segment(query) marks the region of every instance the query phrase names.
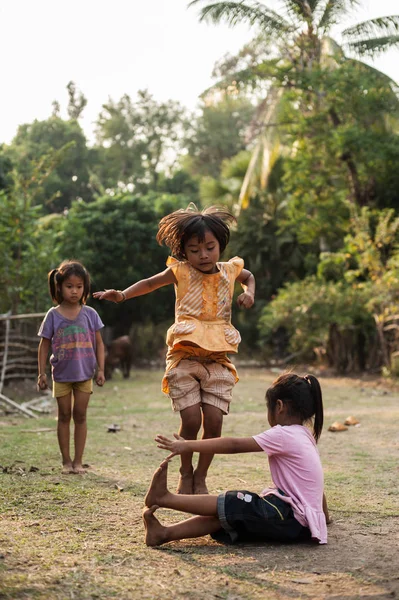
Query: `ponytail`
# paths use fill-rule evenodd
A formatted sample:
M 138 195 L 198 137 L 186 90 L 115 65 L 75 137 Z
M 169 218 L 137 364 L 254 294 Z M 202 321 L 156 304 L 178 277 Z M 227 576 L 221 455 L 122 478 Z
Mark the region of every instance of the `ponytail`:
M 51 298 L 56 302 L 59 302 L 58 293 L 58 288 L 56 280 L 56 276 L 58 272 L 58 269 L 53 269 L 48 275 L 48 282 L 50 294 Z
M 316 441 L 317 442 L 321 434 L 323 426 L 324 415 L 321 386 L 318 380 L 315 376 L 311 375 L 307 375 L 303 378 L 308 382 L 313 399 L 314 413 L 313 434 Z

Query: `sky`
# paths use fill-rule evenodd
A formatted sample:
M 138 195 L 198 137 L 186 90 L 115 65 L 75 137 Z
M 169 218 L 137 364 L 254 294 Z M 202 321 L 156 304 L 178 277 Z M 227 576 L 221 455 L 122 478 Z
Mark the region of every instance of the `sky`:
M 255 33 L 242 25 L 231 30 L 228 26 L 201 24 L 198 19 L 198 6 L 187 8 L 188 0 L 58 0 L 0 0 L 0 54 L 1 58 L 0 123 L 0 142 L 9 143 L 16 133 L 18 125 L 48 118 L 52 110 L 52 101 L 57 100 L 61 105 L 61 116 L 66 117 L 67 95 L 66 86 L 72 79 L 89 101 L 80 122 L 89 140 L 93 140 L 94 123 L 104 103 L 110 98 L 117 100 L 125 93 L 134 100 L 139 89 L 148 89 L 157 101 L 174 99 L 193 111 L 198 105 L 198 96 L 213 83 L 211 75 L 215 62 L 228 53 L 235 54 Z M 345 27 L 373 17 L 399 13 L 399 0 L 360 0 L 360 7 L 332 33 L 339 42 L 339 31 Z M 371 63 L 399 82 L 399 50 L 391 50 Z M 277 10 L 281 5 L 279 0 L 263 0 L 266 5 Z

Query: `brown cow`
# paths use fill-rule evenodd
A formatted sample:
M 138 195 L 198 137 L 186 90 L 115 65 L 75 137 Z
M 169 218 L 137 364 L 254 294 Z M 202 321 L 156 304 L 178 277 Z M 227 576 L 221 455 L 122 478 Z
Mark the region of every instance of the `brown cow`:
M 119 367 L 121 370 L 124 378 L 128 378 L 130 374 L 130 370 L 132 362 L 133 348 L 129 336 L 125 335 L 117 338 L 110 343 L 106 348 L 105 363 L 105 378 L 108 380 L 112 379 L 112 374 L 115 368 Z

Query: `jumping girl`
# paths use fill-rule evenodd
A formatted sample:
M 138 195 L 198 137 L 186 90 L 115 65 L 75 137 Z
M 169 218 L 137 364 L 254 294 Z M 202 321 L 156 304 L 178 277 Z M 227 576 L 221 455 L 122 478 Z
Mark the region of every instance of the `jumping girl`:
M 166 216 L 160 221 L 157 237 L 158 242 L 167 246 L 175 258 L 169 257 L 166 270 L 151 277 L 140 281 L 122 291 L 113 289 L 94 293 L 94 297 L 119 303 L 131 298 L 149 293 L 163 286 L 174 284 L 176 296 L 175 323 L 167 332 L 168 351 L 162 389 L 171 399 L 173 410 L 180 413 L 181 418 L 180 435 L 186 439 L 196 440 L 202 422 L 203 428 L 203 439 L 220 437 L 222 429 L 223 415 L 228 414 L 233 388 L 238 379 L 236 370 L 226 353 L 236 353 L 241 338 L 238 331 L 231 325 L 231 308 L 235 281 L 239 282 L 245 291 L 236 299 L 240 307 L 249 308 L 254 304 L 255 282 L 253 275 L 243 267 L 243 260 L 237 257 L 225 262 L 219 262 L 230 236 L 229 225 L 236 220 L 228 211 L 211 207 L 200 212 L 191 204 L 187 209 L 176 211 Z M 206 477 L 212 458 L 212 453 L 201 453 L 195 471 L 192 465 L 192 453 L 182 453 L 180 475 L 177 492 L 183 494 L 207 494 Z
M 90 289 L 90 277 L 84 266 L 77 261 L 64 261 L 58 268 L 51 271 L 48 276 L 50 296 L 57 305 L 48 311 L 40 327 L 38 334 L 41 338 L 38 353 L 38 387 L 42 390 L 47 389 L 46 363 L 50 347 L 52 352 L 50 359 L 53 382 L 53 397 L 56 397 L 58 405 L 58 424 L 57 429 L 59 445 L 62 457 L 63 473 L 81 473 L 85 472 L 82 462 L 87 433 L 86 414 L 90 396 L 92 392 L 92 378 L 98 365 L 96 383 L 101 387 L 104 383 L 104 346 L 100 331 L 103 326 L 101 319 L 94 309 L 85 305 Z M 70 455 L 70 428 L 71 414 L 74 421 L 74 459 Z M 72 411 L 72 393 L 74 398 Z
M 301 377 L 294 374 L 284 374 L 279 377 L 267 391 L 266 396 L 270 429 L 253 437 L 241 438 L 223 438 L 195 441 L 185 440 L 176 434 L 173 441 L 159 434 L 155 439 L 159 447 L 172 453 L 163 462 L 155 473 L 145 500 L 147 508 L 143 513 L 146 534 L 145 541 L 148 546 L 156 546 L 170 541 L 204 536 L 208 534 L 220 541 L 272 541 L 291 542 L 312 539 L 321 544 L 327 543 L 327 532 L 326 523 L 330 522 L 326 501 L 323 490 L 323 473 L 316 445 L 321 433 L 323 424 L 323 407 L 321 390 L 318 380 L 312 375 Z M 176 454 L 185 455 L 193 452 L 227 454 L 262 451 L 267 454 L 274 487 L 263 490 L 260 495 L 246 490 L 228 492 L 199 498 L 193 496 L 172 494 L 167 488 L 167 462 Z M 198 515 L 173 525 L 163 526 L 153 514 L 161 507 Z M 305 425 L 313 419 L 313 435 Z

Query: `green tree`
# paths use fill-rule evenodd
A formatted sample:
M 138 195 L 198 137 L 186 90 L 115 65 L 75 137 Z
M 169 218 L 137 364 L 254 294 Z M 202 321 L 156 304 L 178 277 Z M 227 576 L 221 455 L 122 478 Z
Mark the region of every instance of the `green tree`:
M 167 256 L 167 250 L 159 246 L 155 239 L 160 216 L 156 209 L 156 202 L 153 195 L 147 198 L 124 193 L 113 196 L 108 195 L 97 199 L 91 203 L 75 202 L 64 219 L 62 231 L 61 251 L 63 257 L 76 258 L 83 262 L 91 274 L 93 291 L 111 287 L 122 289 L 143 278 L 148 277 L 164 269 Z M 113 327 L 115 336 L 129 333 L 132 324 L 158 323 L 168 319 L 172 320 L 174 300 L 173 288 L 163 288 L 155 293 L 135 299 L 119 306 L 108 302 L 93 301 L 107 326 Z M 177 200 L 169 199 L 176 209 L 180 207 Z
M 0 144 L 0 190 L 8 188 L 12 183 L 12 178 L 11 174 L 13 166 L 11 161 L 9 157 L 4 153 L 4 146 Z
M 67 111 L 70 119 L 73 120 L 78 120 L 82 114 L 84 109 L 87 104 L 87 100 L 82 92 L 77 92 L 76 86 L 74 82 L 70 81 L 67 86 L 68 93 L 69 99 Z M 55 111 L 56 110 L 57 106 L 54 106 Z
M 201 112 L 194 122 L 187 143 L 187 147 L 191 158 L 190 169 L 193 174 L 218 178 L 222 162 L 234 156 L 246 148 L 246 131 L 252 118 L 253 107 L 249 99 L 242 97 L 234 97 L 223 93 L 222 99 L 212 99 L 209 94 L 201 106 Z
M 354 0 L 281 0 L 281 10 L 274 11 L 256 0 L 207 2 L 201 10 L 199 19 L 216 23 L 225 22 L 232 26 L 242 22 L 258 28 L 260 34 L 235 57 L 228 57 L 219 70 L 223 78 L 216 87 L 227 89 L 240 87 L 258 89 L 263 95 L 254 119 L 254 137 L 256 141 L 253 158 L 241 192 L 241 201 L 245 204 L 250 193 L 252 174 L 258 160 L 263 164 L 262 177 L 265 186 L 275 146 L 279 144 L 279 136 L 275 125 L 279 123 L 279 106 L 286 92 L 292 89 L 300 91 L 295 100 L 296 108 L 306 113 L 310 104 L 315 111 L 325 104 L 324 90 L 317 86 L 314 76 L 322 71 L 335 69 L 347 60 L 346 55 L 329 37 L 330 30 L 354 4 Z M 399 15 L 373 19 L 346 29 L 342 34 L 344 51 L 361 56 L 371 56 L 388 48 L 399 45 Z M 362 192 L 356 185 L 356 163 L 348 150 L 343 157 L 351 178 L 355 196 Z M 333 127 L 344 122 L 345 113 L 334 115 L 334 107 L 330 107 Z M 386 88 L 391 88 L 392 82 L 380 74 Z M 193 0 L 189 6 L 198 5 L 203 0 Z M 356 200 L 362 200 L 360 195 Z
M 0 254 L 2 258 L 0 266 L 0 284 L 2 291 L 0 298 L 0 312 L 6 312 L 11 309 L 13 314 L 45 310 L 49 303 L 47 288 L 47 275 L 50 263 L 58 261 L 57 246 L 57 230 L 43 227 L 41 221 L 42 207 L 33 205 L 31 199 L 32 187 L 24 182 L 16 181 L 10 189 L 0 191 Z M 36 180 L 40 180 L 40 171 L 35 169 Z
M 399 298 L 399 220 L 392 209 L 379 211 L 364 207 L 359 211 L 353 210 L 350 233 L 346 236 L 344 247 L 338 252 L 322 253 L 317 273 L 300 281 L 285 285 L 274 300 L 264 309 L 259 323 L 262 342 L 270 344 L 277 329 L 284 326 L 289 336 L 289 351 L 302 358 L 327 357 L 330 365 L 342 373 L 367 367 L 373 369 L 384 367 L 390 369 L 392 353 L 398 350 L 397 332 L 398 328 L 397 305 Z
M 70 207 L 72 202 L 79 197 L 87 201 L 92 199 L 92 192 L 89 184 L 88 151 L 85 135 L 76 120 L 66 121 L 55 115 L 44 121 L 38 121 L 20 126 L 15 137 L 5 151 L 5 155 L 11 160 L 20 177 L 26 181 L 33 180 L 38 161 L 47 165 L 48 169 L 47 177 L 41 180 L 41 186 L 36 185 L 31 193 L 34 193 L 33 202 L 44 207 L 47 212 L 60 212 Z
M 177 154 L 182 144 L 186 117 L 183 109 L 176 101 L 156 102 L 149 92 L 145 90 L 138 92 L 138 100 L 134 103 L 127 94 L 116 103 L 111 99 L 104 105 L 98 119 L 96 132 L 97 144 L 92 153 L 92 168 L 106 189 L 119 186 L 141 192 L 157 188 L 160 172 L 170 169 L 176 160 Z

